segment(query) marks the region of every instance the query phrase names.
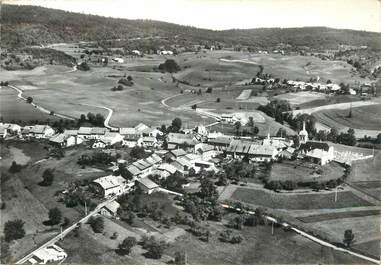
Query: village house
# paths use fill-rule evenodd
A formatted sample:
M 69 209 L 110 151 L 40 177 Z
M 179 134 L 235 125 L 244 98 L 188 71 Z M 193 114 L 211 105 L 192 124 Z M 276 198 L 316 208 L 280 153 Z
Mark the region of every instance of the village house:
M 179 157 L 179 158 L 172 162 L 171 165 L 177 168 L 178 171 L 182 173 L 186 173 L 192 166 L 188 159 L 187 159 L 184 157 Z
M 17 136 L 21 135 L 21 131 L 22 127 L 16 124 L 6 123 L 0 123 L 0 137 L 6 138 L 4 137 L 8 135 L 13 136 Z
M 151 180 L 147 177 L 143 178 L 142 178 L 138 180 L 137 180 L 139 188 L 145 193 L 148 194 L 150 194 L 159 190 L 160 188 L 160 186 Z
M 334 159 L 334 146 L 330 146 L 326 143 L 322 142 L 311 141 L 306 142 L 300 145 L 299 150 L 300 154 L 306 158 L 308 160 L 314 163 L 322 165 L 325 165 Z
M 40 139 L 45 139 L 49 138 L 54 135 L 55 132 L 53 128 L 52 128 L 48 125 L 35 125 L 31 127 L 29 131 L 29 136 L 32 137 Z
M 89 139 L 99 139 L 105 135 L 108 130 L 106 129 L 108 128 L 100 127 L 92 127 L 91 129 L 91 133 Z
M 226 151 L 226 150 L 229 146 L 233 138 L 234 137 L 222 136 L 224 137 L 220 137 L 212 138 L 208 139 L 208 144 L 214 146 L 216 150 L 222 151 Z
M 142 130 L 139 131 L 141 132 L 143 136 L 153 137 L 157 138 L 159 136 L 163 136 L 164 133 L 156 128 L 152 128 L 148 127 L 149 128 L 146 128 Z
M 178 158 L 186 155 L 188 153 L 182 149 L 173 149 L 175 150 L 171 150 L 167 152 L 164 156 L 166 161 L 174 161 Z
M 99 138 L 101 140 L 107 144 L 109 146 L 111 146 L 117 143 L 122 143 L 122 142 L 124 138 L 122 135 L 116 132 L 110 132 L 106 131 L 104 135 Z
M 143 123 L 139 123 L 139 124 L 134 127 L 134 128 L 137 132 L 142 133 L 144 130 L 149 129 L 150 129 L 149 126 L 148 126 Z
M 176 167 L 172 165 L 167 163 L 162 163 L 164 164 L 159 165 L 157 169 L 151 174 L 155 175 L 159 175 L 161 179 L 165 179 L 171 175 L 174 175 L 172 174 L 176 173 L 177 169 Z
M 194 153 L 199 155 L 201 156 L 203 160 L 210 160 L 222 152 L 215 150 L 214 146 L 208 144 L 202 143 L 198 143 L 200 144 L 196 144 L 194 149 Z
M 68 147 L 72 146 L 77 145 L 83 142 L 83 139 L 73 135 L 70 135 L 66 134 L 66 130 L 64 133 L 58 134 L 55 135 L 50 138 L 49 141 L 51 144 L 59 147 Z
M 120 204 L 116 201 L 115 200 L 108 203 L 103 207 L 101 209 L 99 213 L 104 216 L 111 218 L 112 217 L 116 217 L 117 215 L 117 211 L 120 206 Z
M 193 134 L 170 133 L 167 136 L 167 145 L 168 143 L 167 149 L 170 150 L 176 149 L 178 148 L 182 148 L 186 150 L 188 148 L 194 148 L 194 147 L 198 142 L 193 135 Z
M 142 137 L 138 134 L 129 134 L 125 135 L 123 140 L 122 143 L 123 146 L 128 146 L 126 147 L 132 148 L 136 146 L 142 146 L 142 141 L 143 143 Z
M 252 142 L 239 140 L 232 140 L 226 152 L 227 156 L 231 156 L 234 158 L 242 158 L 246 157 L 254 161 L 260 162 L 271 161 L 275 159 L 279 153 L 275 147 L 271 146 L 258 145 L 258 144 Z
M 67 253 L 60 247 L 54 244 L 53 244 L 44 248 L 36 250 L 33 254 L 33 256 L 28 260 L 32 265 L 37 264 L 46 264 L 50 262 L 52 262 L 56 263 L 63 260 L 67 257 Z
M 142 139 L 142 146 L 147 147 L 154 148 L 158 146 L 158 142 L 156 138 L 157 137 L 149 136 L 143 136 Z
M 288 147 L 293 145 L 293 140 L 290 140 L 285 138 L 279 137 L 270 137 L 269 133 L 268 136 L 264 139 L 263 140 L 262 144 L 266 146 L 272 146 L 278 149 L 279 150 L 283 150 L 287 148 Z
M 281 150 L 280 157 L 282 157 L 284 159 L 286 159 L 291 160 L 294 156 L 296 149 L 292 147 L 287 147 L 287 149 L 286 149 L 282 151 Z
M 102 197 L 107 198 L 115 195 L 119 195 L 124 193 L 125 192 L 129 189 L 127 182 L 124 178 L 120 176 L 109 175 L 97 179 L 93 181 L 90 185 L 94 190 L 94 191 Z
M 78 131 L 78 136 L 84 139 L 90 139 L 91 135 L 92 128 L 90 127 L 80 127 Z
M 162 159 L 156 154 L 152 154 L 152 155 L 148 157 L 145 159 L 141 159 L 132 163 L 131 165 L 127 167 L 127 171 L 134 177 L 141 176 L 139 177 L 145 176 L 151 173 L 154 168 L 157 164 L 161 163 Z

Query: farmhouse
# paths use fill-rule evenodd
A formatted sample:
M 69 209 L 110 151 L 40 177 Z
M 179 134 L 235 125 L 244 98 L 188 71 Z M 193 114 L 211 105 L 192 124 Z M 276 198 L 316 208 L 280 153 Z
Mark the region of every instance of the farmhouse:
M 142 176 L 147 175 L 152 172 L 154 166 L 160 163 L 161 163 L 162 160 L 158 155 L 154 154 L 150 155 L 152 156 L 145 158 L 147 159 L 141 159 L 137 161 L 136 161 L 129 166 L 127 167 L 127 171 L 133 176 Z
M 217 137 L 213 139 L 208 139 L 208 144 L 209 144 L 215 147 L 216 151 L 217 150 L 225 151 L 229 146 L 231 141 L 232 141 L 233 137 L 230 137 L 224 136 L 222 137 Z
M 160 186 L 154 182 L 152 181 L 147 177 L 137 180 L 139 187 L 144 193 L 150 194 L 154 192 L 159 190 Z
M 18 124 L 4 123 L 0 123 L 0 135 L 1 137 L 5 137 L 7 135 L 20 135 L 21 133 L 21 126 L 17 125 Z
M 116 201 L 111 201 L 103 207 L 101 208 L 100 213 L 100 214 L 105 216 L 108 217 L 115 217 L 117 215 L 117 211 L 120 206 L 120 204 Z
M 290 146 L 293 145 L 293 141 L 285 138 L 279 137 L 270 137 L 269 133 L 267 137 L 268 138 L 263 139 L 263 140 L 262 144 L 266 146 L 272 146 L 278 149 L 278 150 L 282 150 L 285 149 Z
M 142 145 L 145 147 L 156 147 L 158 145 L 158 141 L 157 141 L 156 137 L 150 136 L 146 136 L 142 137 Z
M 333 146 L 329 146 L 327 143 L 311 141 L 308 141 L 300 146 L 299 149 L 300 152 L 304 157 L 312 162 L 322 165 L 326 164 L 334 159 L 334 150 Z
M 168 145 L 167 149 L 170 150 L 178 148 L 184 148 L 194 147 L 198 142 L 194 137 L 192 134 L 171 133 L 170 133 L 167 136 L 167 141 Z
M 178 158 L 186 155 L 188 153 L 182 149 L 175 149 L 170 151 L 165 154 L 165 159 L 170 161 L 174 161 Z
M 215 150 L 214 146 L 208 144 L 202 143 L 198 143 L 200 144 L 195 145 L 194 151 L 196 155 L 197 154 L 201 155 L 202 159 L 204 160 L 208 160 L 216 156 L 220 153 L 219 151 Z
M 107 130 L 107 128 L 101 127 L 93 127 L 92 129 L 91 127 L 91 132 L 90 139 L 99 139 L 106 134 Z
M 175 161 L 170 164 L 175 167 L 176 167 L 179 172 L 184 173 L 190 169 L 192 165 L 191 164 L 188 159 L 185 158 L 185 157 L 181 157 L 175 160 Z
M 90 139 L 92 128 L 90 127 L 80 127 L 78 131 L 78 136 L 83 138 L 84 139 Z
M 129 189 L 127 182 L 124 178 L 120 176 L 109 175 L 107 176 L 96 179 L 90 185 L 94 190 L 96 193 L 105 198 L 107 198 L 115 195 L 119 195 L 125 192 Z
M 140 134 L 134 133 L 136 134 L 126 134 L 125 133 L 124 138 L 122 142 L 122 145 L 125 146 L 132 148 L 136 146 L 141 146 L 143 141 L 142 142 L 142 138 Z
M 83 142 L 83 139 L 76 136 L 66 134 L 66 130 L 64 133 L 53 135 L 49 140 L 51 144 L 60 147 L 68 147 L 79 144 Z
M 155 174 L 159 175 L 161 178 L 165 178 L 169 177 L 169 176 L 174 174 L 177 170 L 177 168 L 176 167 L 172 165 L 167 163 L 164 163 L 160 165 L 159 166 L 155 172 Z
M 33 125 L 29 132 L 29 136 L 37 138 L 48 138 L 54 135 L 55 132 L 54 129 L 47 125 Z
M 158 136 L 162 136 L 163 134 L 164 133 L 159 130 L 155 128 L 146 128 L 140 131 L 141 132 L 143 136 L 155 137 L 156 138 Z
M 273 146 L 269 146 L 259 145 L 255 143 L 247 141 L 237 140 L 232 140 L 226 152 L 226 153 L 234 158 L 242 158 L 247 157 L 254 161 L 258 161 L 261 162 L 274 160 L 279 153 L 277 149 Z
M 64 260 L 67 256 L 67 253 L 61 248 L 54 244 L 49 246 L 45 248 L 40 249 L 34 252 L 32 257 L 28 261 L 32 264 L 46 264 L 50 262 L 56 262 Z
M 144 130 L 149 129 L 150 129 L 149 126 L 146 125 L 142 123 L 139 123 L 138 125 L 134 127 L 136 131 L 142 133 Z
M 115 144 L 123 141 L 123 136 L 116 132 L 110 132 L 106 131 L 104 135 L 99 137 L 100 140 L 106 143 L 106 145 L 111 146 Z

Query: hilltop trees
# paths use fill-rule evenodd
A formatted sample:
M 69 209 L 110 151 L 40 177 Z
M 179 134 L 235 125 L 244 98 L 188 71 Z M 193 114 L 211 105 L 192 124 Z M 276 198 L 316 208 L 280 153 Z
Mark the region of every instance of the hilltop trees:
M 175 60 L 171 59 L 167 59 L 164 63 L 160 64 L 158 68 L 159 68 L 159 70 L 164 72 L 175 73 L 179 71 L 180 71 L 180 67 Z

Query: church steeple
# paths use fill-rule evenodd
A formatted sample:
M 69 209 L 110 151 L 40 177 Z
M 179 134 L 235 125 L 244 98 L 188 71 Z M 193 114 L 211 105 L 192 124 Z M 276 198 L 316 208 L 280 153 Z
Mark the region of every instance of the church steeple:
M 303 121 L 303 128 L 299 133 L 299 137 L 300 143 L 306 143 L 308 140 L 308 133 L 305 126 L 305 121 Z

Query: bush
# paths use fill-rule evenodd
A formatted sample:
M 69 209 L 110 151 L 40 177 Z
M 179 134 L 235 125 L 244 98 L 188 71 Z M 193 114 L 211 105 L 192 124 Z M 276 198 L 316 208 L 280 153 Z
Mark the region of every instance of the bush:
M 175 73 L 181 70 L 180 67 L 175 60 L 171 59 L 167 59 L 164 63 L 159 65 L 159 70 L 164 72 Z
M 13 161 L 8 171 L 11 173 L 16 173 L 21 171 L 22 167 L 22 166 L 18 164 L 14 161 Z
M 131 87 L 134 83 L 131 78 L 131 80 L 130 80 L 126 78 L 122 78 L 117 82 L 120 84 L 121 84 Z
M 102 217 L 100 216 L 96 218 L 92 217 L 91 217 L 88 222 L 95 233 L 102 233 L 104 229 L 104 221 Z
M 51 225 L 55 225 L 60 223 L 62 218 L 62 214 L 60 210 L 56 207 L 49 210 L 49 220 Z
M 219 98 L 217 98 L 216 101 L 218 103 L 222 100 Z
M 131 250 L 137 243 L 137 241 L 135 237 L 126 237 L 118 246 L 118 250 L 119 254 L 123 255 L 127 255 L 130 254 Z
M 213 88 L 209 87 L 206 89 L 206 93 L 212 93 L 212 89 Z
M 43 173 L 42 177 L 43 179 L 44 180 L 39 183 L 40 186 L 51 186 L 53 182 L 54 178 L 54 177 L 53 173 L 51 169 L 46 169 Z
M 90 69 L 90 68 L 86 62 L 83 62 L 77 66 L 77 69 L 83 71 L 89 71 Z

